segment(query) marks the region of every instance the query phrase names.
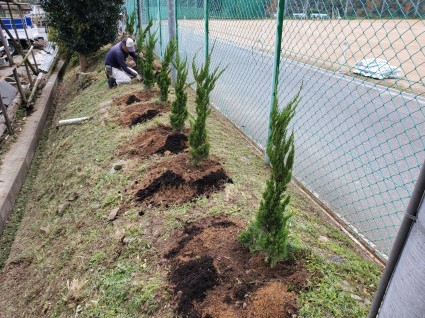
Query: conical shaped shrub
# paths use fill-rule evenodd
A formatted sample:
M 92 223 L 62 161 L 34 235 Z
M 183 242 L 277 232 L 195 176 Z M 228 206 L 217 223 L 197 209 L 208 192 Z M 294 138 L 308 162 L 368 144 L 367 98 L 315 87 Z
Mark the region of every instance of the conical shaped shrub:
M 190 121 L 191 128 L 191 132 L 189 136 L 189 151 L 194 165 L 198 165 L 202 161 L 208 158 L 210 145 L 207 140 L 206 120 L 211 111 L 209 107 L 209 98 L 210 94 L 214 88 L 216 82 L 224 71 L 224 70 L 219 71 L 219 66 L 215 68 L 211 74 L 209 70 L 212 51 L 207 57 L 205 64 L 198 69 L 195 63 L 195 58 L 193 59 L 192 64 L 193 75 L 194 75 L 196 86 L 196 97 L 195 101 L 196 107 L 196 118 Z
M 288 212 L 287 208 L 290 201 L 290 196 L 286 193 L 287 185 L 291 181 L 294 158 L 294 133 L 288 136 L 288 126 L 295 113 L 296 108 L 299 103 L 300 90 L 297 94 L 282 111 L 279 111 L 277 97 L 274 101 L 271 117 L 271 135 L 267 147 L 267 154 L 269 158 L 271 166 L 271 174 L 270 178 L 267 182 L 256 218 L 240 236 L 241 241 L 253 253 L 264 253 L 266 262 L 273 268 L 278 262 L 287 258 L 290 252 L 289 233 L 289 223 L 292 213 Z
M 172 61 L 177 48 L 175 39 L 171 38 L 165 50 L 161 69 L 158 75 L 157 80 L 158 85 L 160 89 L 160 97 L 161 101 L 167 101 L 169 93 L 169 86 L 171 85 L 170 70 L 170 64 Z
M 177 52 L 175 61 L 173 64 L 177 72 L 176 82 L 174 86 L 176 98 L 173 102 L 171 107 L 170 122 L 171 127 L 175 130 L 183 130 L 185 121 L 188 117 L 187 102 L 187 94 L 186 89 L 188 85 L 186 84 L 188 74 L 187 63 L 187 59 L 182 60 Z

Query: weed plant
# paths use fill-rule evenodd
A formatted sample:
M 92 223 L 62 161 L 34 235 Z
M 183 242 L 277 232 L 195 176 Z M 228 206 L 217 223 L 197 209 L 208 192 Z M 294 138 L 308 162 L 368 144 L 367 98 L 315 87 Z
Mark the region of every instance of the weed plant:
M 195 61 L 196 55 L 191 63 L 196 85 L 195 109 L 196 113 L 196 117 L 190 121 L 191 128 L 191 132 L 189 136 L 189 152 L 191 156 L 192 162 L 195 166 L 199 164 L 202 161 L 207 159 L 209 155 L 209 150 L 210 146 L 207 140 L 206 120 L 211 111 L 209 107 L 209 98 L 210 94 L 214 88 L 216 82 L 224 71 L 224 69 L 220 71 L 218 65 L 211 74 L 209 70 L 212 52 L 210 52 L 207 57 L 204 65 L 199 68 L 196 67 Z
M 144 85 L 148 88 L 152 87 L 155 81 L 154 76 L 154 51 L 157 40 L 156 36 L 156 32 L 155 32 L 150 35 L 149 36 L 146 44 L 146 48 L 145 57 L 143 65 L 143 79 Z
M 173 102 L 171 107 L 170 122 L 171 127 L 175 130 L 183 130 L 185 121 L 188 117 L 187 102 L 188 96 L 186 90 L 188 84 L 186 83 L 188 74 L 187 63 L 187 57 L 183 61 L 177 51 L 175 62 L 174 60 L 173 64 L 177 72 L 176 82 L 174 86 L 176 98 Z
M 175 39 L 171 38 L 165 50 L 161 69 L 157 77 L 157 82 L 160 89 L 160 99 L 164 102 L 168 100 L 169 91 L 169 87 L 171 84 L 170 71 L 170 67 L 169 67 L 172 62 L 175 53 L 177 48 Z
M 266 262 L 273 268 L 279 261 L 287 259 L 290 254 L 291 247 L 289 241 L 289 225 L 292 214 L 286 210 L 290 200 L 290 195 L 286 192 L 287 186 L 291 180 L 294 157 L 294 135 L 293 130 L 288 139 L 288 126 L 295 113 L 296 108 L 299 102 L 300 90 L 282 111 L 279 112 L 277 96 L 274 100 L 271 117 L 271 134 L 266 150 L 270 161 L 271 169 L 271 176 L 267 182 L 256 218 L 249 226 L 247 230 L 242 233 L 240 237 L 241 242 L 253 253 L 264 253 Z

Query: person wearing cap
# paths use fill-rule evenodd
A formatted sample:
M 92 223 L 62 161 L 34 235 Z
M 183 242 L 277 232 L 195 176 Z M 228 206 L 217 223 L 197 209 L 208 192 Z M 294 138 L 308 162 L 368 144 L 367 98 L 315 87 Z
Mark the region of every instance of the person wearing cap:
M 105 68 L 108 79 L 109 89 L 117 85 L 125 84 L 130 83 L 132 78 L 136 77 L 140 82 L 141 77 L 138 72 L 127 66 L 126 61 L 127 57 L 130 55 L 136 63 L 138 57 L 135 51 L 135 45 L 133 39 L 126 37 L 112 47 L 108 52 L 105 59 Z

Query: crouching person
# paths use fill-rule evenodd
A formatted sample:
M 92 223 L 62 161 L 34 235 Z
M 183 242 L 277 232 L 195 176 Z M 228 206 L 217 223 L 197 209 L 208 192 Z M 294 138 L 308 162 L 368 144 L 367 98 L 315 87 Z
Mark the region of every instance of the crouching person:
M 104 63 L 106 72 L 108 79 L 108 84 L 110 89 L 117 85 L 126 84 L 130 83 L 132 78 L 137 78 L 140 82 L 141 77 L 138 72 L 127 66 L 126 60 L 129 55 L 133 58 L 136 63 L 138 57 L 135 51 L 135 45 L 133 39 L 126 37 L 113 46 L 108 52 Z

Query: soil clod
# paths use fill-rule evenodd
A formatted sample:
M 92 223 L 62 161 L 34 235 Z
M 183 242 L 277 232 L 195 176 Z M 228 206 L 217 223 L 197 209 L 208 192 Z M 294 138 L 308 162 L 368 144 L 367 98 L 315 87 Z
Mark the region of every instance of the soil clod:
M 199 316 L 194 307 L 192 302 L 195 300 L 200 301 L 204 300 L 206 296 L 206 292 L 214 287 L 218 281 L 218 274 L 213 264 L 213 258 L 207 255 L 198 259 L 192 260 L 180 266 L 173 271 L 170 276 L 171 283 L 175 284 L 175 288 L 179 293 L 181 290 L 181 296 L 178 303 L 177 312 L 186 316 Z
M 158 192 L 162 187 L 167 186 L 167 188 L 177 188 L 184 183 L 184 179 L 179 175 L 167 169 L 161 176 L 157 178 L 152 182 L 145 188 L 140 189 L 136 194 L 138 201 L 143 201 L 147 198 Z
M 151 119 L 160 114 L 168 111 L 168 107 L 163 103 L 156 102 L 154 103 L 148 103 L 141 102 L 126 106 L 121 108 L 120 123 L 125 126 L 131 127 L 138 124 L 143 123 Z
M 231 178 L 227 175 L 224 169 L 218 162 L 210 160 L 204 161 L 198 166 L 192 166 L 186 152 L 167 160 L 162 161 L 151 171 L 150 176 L 141 183 L 136 192 L 136 200 L 145 204 L 148 202 L 154 206 L 183 203 L 190 201 L 200 196 L 205 195 L 223 189 L 226 183 L 232 182 Z
M 126 101 L 126 105 L 129 105 L 137 102 L 141 102 L 139 101 L 141 100 L 134 95 L 130 95 L 127 99 Z
M 147 90 L 143 90 L 130 93 L 114 99 L 115 104 L 119 106 L 124 105 L 130 105 L 134 103 L 141 102 L 145 102 L 149 101 L 158 95 L 159 91 L 156 89 L 149 89 Z
M 131 120 L 131 122 L 130 127 L 138 124 L 143 123 L 153 118 L 159 114 L 159 111 L 154 109 L 149 109 L 144 113 L 139 115 L 135 115 Z
M 188 138 L 184 132 L 175 131 L 170 128 L 172 127 L 162 126 L 157 126 L 159 127 L 149 128 L 138 135 L 128 144 L 124 145 L 122 149 L 120 149 L 120 154 L 125 155 L 131 154 L 131 156 L 137 156 L 143 158 L 156 154 L 165 154 L 163 155 L 177 154 L 188 148 Z

